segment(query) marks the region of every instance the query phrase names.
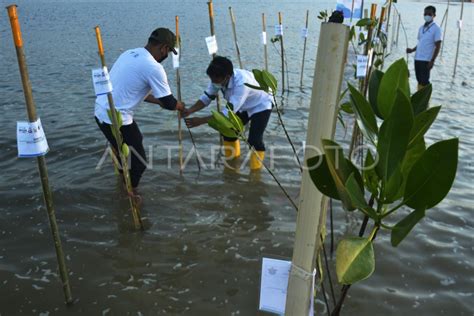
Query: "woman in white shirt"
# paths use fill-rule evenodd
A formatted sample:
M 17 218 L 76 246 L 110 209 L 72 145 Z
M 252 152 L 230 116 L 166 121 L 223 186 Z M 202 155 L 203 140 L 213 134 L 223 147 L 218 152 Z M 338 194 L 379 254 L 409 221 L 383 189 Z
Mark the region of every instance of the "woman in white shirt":
M 233 110 L 241 119 L 244 125 L 250 122 L 250 126 L 248 140 L 249 144 L 255 149 L 250 158 L 250 169 L 257 170 L 261 168 L 264 157 L 265 147 L 263 140 L 263 134 L 268 123 L 270 117 L 272 106 L 272 96 L 265 91 L 253 89 L 246 86 L 245 83 L 258 86 L 259 85 L 251 72 L 240 69 L 234 69 L 232 62 L 228 59 L 220 56 L 216 56 L 209 65 L 206 72 L 211 81 L 203 95 L 200 98 L 191 108 L 187 109 L 183 112 L 183 116 L 185 117 L 202 109 L 210 104 L 216 97 L 220 90 L 226 101 L 233 106 Z M 224 137 L 224 150 L 226 159 L 232 159 L 240 156 L 240 144 L 238 139 L 232 138 Z M 211 116 L 204 117 L 195 117 L 186 119 L 186 125 L 191 128 L 207 123 Z M 227 110 L 225 107 L 222 112 L 227 116 Z

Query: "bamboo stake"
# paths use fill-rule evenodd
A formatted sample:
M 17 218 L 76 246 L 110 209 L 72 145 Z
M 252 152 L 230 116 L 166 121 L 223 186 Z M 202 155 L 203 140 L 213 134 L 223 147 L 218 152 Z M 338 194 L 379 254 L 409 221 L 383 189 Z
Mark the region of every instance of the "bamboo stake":
M 441 48 L 440 57 L 444 56 L 443 55 L 445 39 L 445 36 L 447 31 L 448 19 L 450 3 L 450 0 L 448 0 L 447 6 L 445 14 L 446 21 L 445 22 L 445 26 L 443 32 L 443 39 L 441 44 Z M 442 26 L 443 22 L 442 24 L 441 22 L 441 28 Z
M 209 17 L 210 21 L 210 32 L 211 36 L 215 36 L 214 21 L 214 15 L 213 4 L 212 0 L 208 1 L 210 2 L 207 2 L 208 6 Z M 219 112 L 221 109 L 220 101 L 220 97 L 218 93 L 216 98 L 217 108 Z M 212 58 L 214 58 L 216 55 L 217 54 L 212 54 Z M 222 140 L 221 138 L 221 142 L 222 144 Z
M 337 117 L 340 89 L 343 78 L 344 68 L 348 49 L 349 27 L 343 24 L 331 23 L 323 23 L 321 27 L 313 85 L 308 127 L 305 156 L 305 160 L 319 153 L 322 148 L 321 138 L 333 139 L 334 135 Z M 320 218 L 325 216 L 327 198 L 313 185 L 308 168 L 303 171 L 300 195 L 300 200 L 294 249 L 288 287 L 285 315 L 308 315 L 312 282 L 312 274 L 321 244 L 320 236 L 324 227 L 320 222 Z M 310 150 L 316 147 L 320 150 Z
M 235 17 L 233 13 L 232 7 L 229 7 L 229 12 L 231 20 L 232 28 L 233 32 L 233 36 L 236 49 L 237 56 L 239 64 L 240 69 L 243 69 L 243 64 L 242 64 L 240 51 L 238 43 L 236 28 L 236 24 Z
M 283 35 L 280 35 L 281 53 L 281 58 L 282 76 L 282 95 L 285 91 L 285 69 L 284 50 Z M 279 24 L 281 28 L 283 28 L 282 21 L 282 14 L 280 11 L 278 14 L 279 20 Z
M 66 303 L 71 304 L 73 302 L 65 259 L 61 241 L 53 203 L 53 198 L 49 183 L 46 161 L 44 156 L 38 156 L 37 161 L 44 198 L 46 206 L 50 227 L 52 234 L 62 285 Z M 26 106 L 29 122 L 37 122 L 36 106 L 33 98 L 32 89 L 27 66 L 25 53 L 24 53 L 22 36 L 18 18 L 16 5 L 10 5 L 7 8 L 10 21 L 18 62 L 25 99 Z
M 179 110 L 177 114 L 178 116 L 178 135 L 179 157 L 180 173 L 182 176 L 183 170 L 183 155 L 182 132 L 182 120 L 181 113 Z M 181 41 L 179 29 L 179 16 L 175 16 L 176 32 L 176 45 L 178 49 L 179 55 L 179 60 L 181 56 Z M 179 66 L 176 70 L 177 91 L 178 101 L 182 102 L 181 101 L 182 99 L 181 90 L 181 86 L 180 71 Z
M 135 229 L 144 230 L 139 208 L 135 199 L 131 183 L 130 174 L 129 174 L 127 157 L 123 153 L 122 149 L 124 142 L 119 128 L 117 115 L 113 97 L 110 91 L 107 95 L 109 106 L 111 119 L 112 123 L 112 127 L 117 144 L 118 148 L 118 153 L 122 168 L 123 175 L 128 196 L 131 208 L 133 221 Z M 99 26 L 95 26 L 95 30 L 98 47 L 98 51 L 101 62 L 102 68 L 107 68 L 105 60 L 104 50 Z
M 262 39 L 264 48 L 264 58 L 265 70 L 268 71 L 268 53 L 267 49 L 266 24 L 265 14 L 263 12 L 262 15 Z M 264 37 L 266 38 L 263 39 L 263 36 Z
M 307 37 L 305 37 L 304 40 L 303 54 L 302 61 L 301 73 L 300 80 L 300 89 L 302 89 L 303 85 L 303 77 L 305 58 L 307 42 Z M 307 30 L 308 29 L 309 11 L 310 10 L 307 10 L 306 15 L 305 29 Z
M 456 74 L 458 59 L 459 52 L 460 48 L 460 43 L 462 26 L 460 24 L 459 26 L 458 33 L 458 37 L 456 53 L 454 66 L 453 77 L 454 78 Z M 464 1 L 462 0 L 461 4 L 461 8 L 460 19 L 461 23 L 462 23 L 464 7 Z
M 399 40 L 399 36 L 401 20 L 401 16 L 399 12 L 397 11 L 398 20 L 396 21 L 398 22 L 397 25 L 396 38 L 395 42 L 397 47 L 398 47 Z

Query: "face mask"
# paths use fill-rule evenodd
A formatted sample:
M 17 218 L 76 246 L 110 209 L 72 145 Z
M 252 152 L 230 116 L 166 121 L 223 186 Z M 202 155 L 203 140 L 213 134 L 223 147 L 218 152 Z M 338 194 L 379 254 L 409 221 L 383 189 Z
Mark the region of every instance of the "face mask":
M 219 90 L 223 88 L 223 85 L 221 84 L 212 83 L 212 87 L 217 90 Z
M 428 23 L 433 21 L 433 17 L 429 15 L 425 15 L 424 18 L 425 22 L 426 22 Z

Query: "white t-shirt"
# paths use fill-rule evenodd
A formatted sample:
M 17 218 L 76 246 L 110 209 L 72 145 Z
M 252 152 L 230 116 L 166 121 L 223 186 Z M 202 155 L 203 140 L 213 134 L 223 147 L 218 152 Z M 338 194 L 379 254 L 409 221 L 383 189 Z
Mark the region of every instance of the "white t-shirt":
M 121 111 L 124 126 L 133 123 L 133 112 L 136 106 L 142 102 L 147 95 L 151 92 L 155 98 L 161 98 L 172 94 L 168 82 L 167 76 L 162 65 L 156 61 L 150 53 L 144 47 L 128 50 L 121 54 L 113 66 L 110 72 L 110 77 L 113 89 L 112 95 L 116 109 Z M 101 95 L 96 98 L 95 105 L 95 116 L 102 122 L 111 124 L 111 120 L 108 116 L 107 111 L 109 107 L 107 95 Z
M 272 96 L 264 91 L 250 88 L 244 84 L 247 83 L 255 86 L 259 86 L 258 82 L 256 81 L 252 72 L 246 70 L 234 69 L 234 74 L 230 79 L 227 87 L 223 88 L 222 90 L 225 100 L 233 105 L 233 112 L 242 112 L 246 111 L 248 113 L 249 117 L 256 113 L 258 113 L 272 108 Z M 207 106 L 211 103 L 212 99 L 208 96 L 215 96 L 218 94 L 218 90 L 213 87 L 211 82 L 206 90 L 206 93 L 201 96 L 200 100 Z M 222 112 L 227 116 L 227 108 L 224 106 Z
M 434 22 L 431 22 L 428 26 L 422 25 L 419 30 L 418 35 L 418 44 L 416 48 L 415 60 L 424 61 L 431 61 L 434 51 L 435 47 L 435 43 L 442 40 L 442 32 L 440 27 Z

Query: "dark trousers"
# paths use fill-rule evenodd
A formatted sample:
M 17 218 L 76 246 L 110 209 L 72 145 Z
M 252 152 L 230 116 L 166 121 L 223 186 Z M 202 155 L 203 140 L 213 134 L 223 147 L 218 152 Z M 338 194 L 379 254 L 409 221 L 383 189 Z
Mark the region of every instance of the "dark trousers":
M 425 86 L 429 84 L 430 75 L 429 62 L 427 61 L 423 61 L 415 60 L 415 70 L 417 82 L 421 85 Z
M 264 110 L 264 111 L 256 113 L 249 117 L 247 112 L 237 112 L 236 114 L 242 121 L 245 126 L 250 120 L 250 126 L 248 140 L 249 144 L 254 147 L 258 151 L 265 151 L 265 146 L 263 140 L 263 134 L 270 118 L 271 110 Z M 233 141 L 238 140 L 235 138 L 223 137 L 225 141 Z
M 131 157 L 130 175 L 132 187 L 135 188 L 138 186 L 141 177 L 146 168 L 146 162 L 147 160 L 145 150 L 143 144 L 143 137 L 136 122 L 134 121 L 129 125 L 123 125 L 120 129 L 124 142 L 129 146 Z M 117 153 L 118 151 L 118 147 L 112 132 L 112 125 L 105 123 L 101 123 L 96 117 L 95 119 L 100 129 Z

